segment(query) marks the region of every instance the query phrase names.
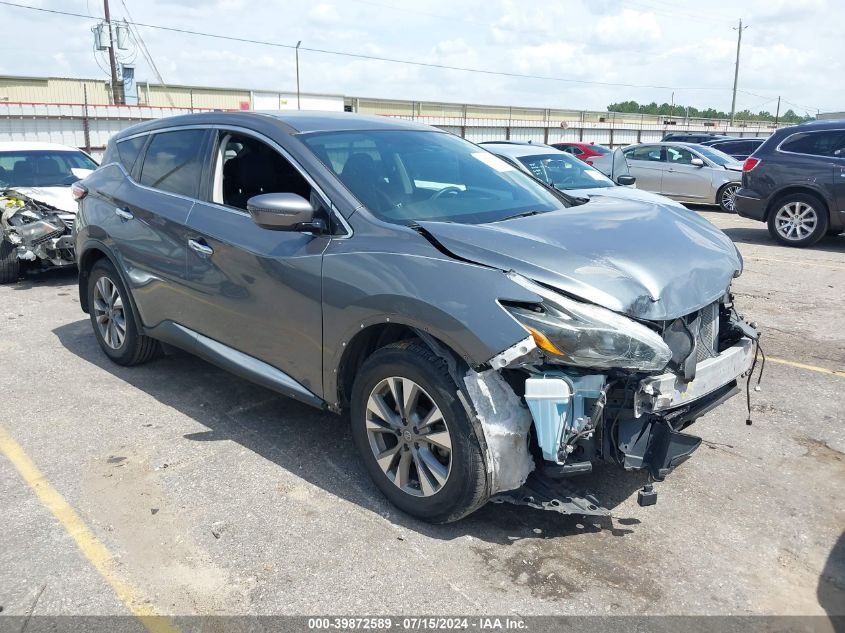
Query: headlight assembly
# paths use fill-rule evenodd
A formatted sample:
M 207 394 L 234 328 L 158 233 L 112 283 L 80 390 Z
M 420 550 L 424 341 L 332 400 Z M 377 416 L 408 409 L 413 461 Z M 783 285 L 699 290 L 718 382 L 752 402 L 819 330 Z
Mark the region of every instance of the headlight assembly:
M 610 369 L 614 368 L 647 371 L 658 371 L 664 368 L 672 357 L 671 350 L 658 334 L 646 327 L 628 318 L 601 307 L 576 301 L 553 292 L 515 273 L 510 273 L 510 278 L 527 289 L 541 296 L 543 300 L 536 310 L 525 307 L 504 305 L 505 309 L 530 333 L 539 347 L 569 364 L 586 367 Z

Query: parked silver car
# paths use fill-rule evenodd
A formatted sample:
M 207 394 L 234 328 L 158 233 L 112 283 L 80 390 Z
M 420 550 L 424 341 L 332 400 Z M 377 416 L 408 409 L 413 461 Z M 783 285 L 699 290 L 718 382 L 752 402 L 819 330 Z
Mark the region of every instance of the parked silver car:
M 661 142 L 633 145 L 623 149 L 631 174 L 636 177 L 639 188 L 666 196 L 682 202 L 719 205 L 725 211 L 733 212 L 735 208 L 735 195 L 741 184 L 742 164 L 729 155 L 710 147 L 688 143 Z
M 484 148 L 559 190 L 565 191 L 571 195 L 590 198 L 600 196 L 682 207 L 683 205 L 663 196 L 636 188 L 636 178 L 625 171 L 613 180 L 598 170 L 568 153 L 543 145 L 524 145 L 497 143 L 485 143 Z

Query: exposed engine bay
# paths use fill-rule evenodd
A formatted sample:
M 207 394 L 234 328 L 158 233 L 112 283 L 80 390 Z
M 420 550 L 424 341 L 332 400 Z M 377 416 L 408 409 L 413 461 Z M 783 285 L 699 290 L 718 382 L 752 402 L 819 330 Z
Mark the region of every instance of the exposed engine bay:
M 75 264 L 74 246 L 71 234 L 75 220 L 75 213 L 64 210 L 15 189 L 7 189 L 0 193 L 0 225 L 3 233 L 2 238 L 15 248 L 18 259 L 24 262 L 39 262 L 45 266 L 61 267 Z
M 694 421 L 739 392 L 738 380 L 753 373 L 759 349 L 757 329 L 737 315 L 729 290 L 718 300 L 690 314 L 668 321 L 630 321 L 627 330 L 621 320 L 612 338 L 597 325 L 591 333 L 586 321 L 574 323 L 569 339 L 558 321 L 544 329 L 559 306 L 561 315 L 567 310 L 566 298 L 537 287 L 544 297 L 544 304 L 506 306 L 533 335 L 489 360 L 490 369 L 468 372 L 464 379 L 468 395 L 487 440 L 488 463 L 492 465 L 493 501 L 515 503 L 567 514 L 606 515 L 610 513 L 594 496 L 580 489 L 573 477 L 591 473 L 595 464 L 610 463 L 629 471 L 646 471 L 649 480 L 638 495 L 641 506 L 656 503 L 656 495 L 651 482 L 660 481 L 691 456 L 703 440 L 684 432 Z M 493 411 L 484 394 L 495 393 L 498 411 Z M 536 288 L 536 283 L 517 279 Z

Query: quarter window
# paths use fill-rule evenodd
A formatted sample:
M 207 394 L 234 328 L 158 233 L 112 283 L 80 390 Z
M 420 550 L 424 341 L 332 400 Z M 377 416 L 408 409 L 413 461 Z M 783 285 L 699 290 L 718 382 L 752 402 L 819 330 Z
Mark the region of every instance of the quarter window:
M 116 144 L 119 158 L 119 161 L 127 171 L 131 173 L 134 165 L 148 136 L 140 136 L 123 141 L 120 141 Z
M 141 183 L 153 188 L 194 198 L 197 198 L 202 169 L 202 149 L 206 131 L 192 129 L 158 133 L 154 135 L 147 149 L 140 178 Z
M 810 132 L 795 134 L 782 144 L 779 148 L 783 151 L 813 155 L 845 158 L 845 130 L 831 130 L 827 131 Z

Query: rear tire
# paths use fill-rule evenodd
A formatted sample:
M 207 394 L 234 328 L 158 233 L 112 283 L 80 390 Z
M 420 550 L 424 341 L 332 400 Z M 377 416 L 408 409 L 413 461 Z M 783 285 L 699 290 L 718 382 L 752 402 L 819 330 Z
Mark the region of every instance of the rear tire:
M 828 210 L 824 203 L 813 195 L 800 193 L 788 195 L 776 201 L 769 213 L 767 224 L 771 236 L 782 245 L 797 247 L 805 247 L 813 245 L 825 236 L 828 230 L 829 222 Z
M 140 333 L 137 328 L 134 307 L 129 294 L 114 266 L 107 259 L 101 259 L 94 265 L 88 276 L 88 302 L 89 314 L 94 332 L 101 349 L 115 363 L 126 366 L 142 364 L 154 358 L 160 351 L 159 342 Z
M 445 362 L 419 342 L 403 341 L 379 349 L 366 360 L 358 372 L 352 390 L 350 414 L 353 440 L 374 483 L 391 502 L 405 512 L 428 522 L 443 523 L 458 520 L 482 506 L 490 496 L 484 457 L 472 423 L 457 395 L 458 388 L 448 371 Z
M 17 255 L 17 248 L 7 240 L 0 235 L 0 284 L 7 284 L 17 282 L 20 272 L 20 264 Z

